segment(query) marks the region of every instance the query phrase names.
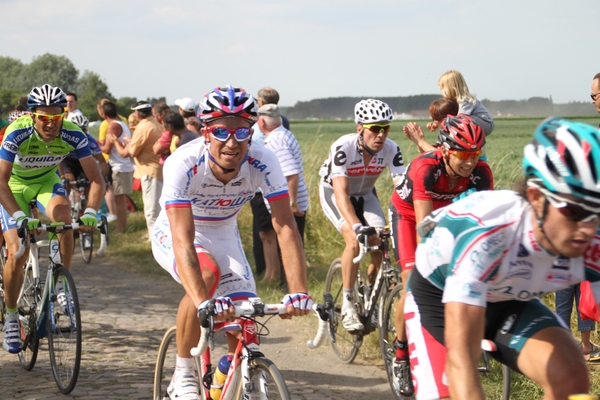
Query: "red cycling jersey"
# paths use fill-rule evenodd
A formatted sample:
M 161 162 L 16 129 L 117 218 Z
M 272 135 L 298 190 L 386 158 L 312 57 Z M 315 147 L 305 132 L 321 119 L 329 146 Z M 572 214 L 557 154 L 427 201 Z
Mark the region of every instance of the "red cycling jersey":
M 493 190 L 493 176 L 488 164 L 484 161 L 479 160 L 470 176 L 459 180 L 455 187 L 450 188 L 450 183 L 441 149 L 437 149 L 417 156 L 408 166 L 400 181 L 392 195 L 390 207 L 392 235 L 396 260 L 402 270 L 411 269 L 414 265 L 416 246 L 416 224 L 414 206 L 414 200 L 432 200 L 433 211 L 451 203 L 453 199 L 470 189 L 481 190 Z

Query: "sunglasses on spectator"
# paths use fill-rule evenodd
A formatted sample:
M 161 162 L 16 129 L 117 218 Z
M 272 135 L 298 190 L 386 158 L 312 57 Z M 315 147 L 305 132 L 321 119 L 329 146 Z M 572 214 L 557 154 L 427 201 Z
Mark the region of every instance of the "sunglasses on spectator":
M 373 132 L 378 133 L 388 133 L 392 125 L 388 124 L 363 124 L 362 126 L 367 129 Z
M 461 160 L 476 159 L 481 156 L 482 150 L 469 151 L 455 150 L 450 149 L 448 152 L 455 157 Z
M 594 101 L 596 101 L 597 98 L 600 94 L 600 92 L 597 93 L 593 94 L 595 93 L 590 94 L 591 99 Z
M 247 127 L 233 129 L 229 129 L 224 127 L 216 126 L 210 126 L 205 129 L 211 134 L 212 137 L 221 142 L 227 142 L 232 134 L 237 142 L 242 142 L 248 140 L 251 136 L 253 132 L 252 128 L 245 128 Z
M 51 122 L 49 121 L 57 122 L 61 121 L 64 117 L 64 113 L 56 114 L 41 114 L 33 112 L 32 114 L 36 116 L 36 118 L 43 122 Z
M 546 198 L 553 207 L 557 209 L 560 213 L 570 221 L 575 222 L 590 222 L 592 221 L 597 222 L 600 217 L 600 210 L 596 212 L 587 209 L 578 204 L 569 201 L 563 198 L 555 197 L 546 192 L 544 193 Z

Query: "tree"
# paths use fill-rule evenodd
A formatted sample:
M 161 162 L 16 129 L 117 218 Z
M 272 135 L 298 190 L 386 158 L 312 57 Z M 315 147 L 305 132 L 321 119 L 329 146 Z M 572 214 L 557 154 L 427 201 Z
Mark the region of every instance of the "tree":
M 23 92 L 28 90 L 23 79 L 24 73 L 26 66 L 19 60 L 8 57 L 0 57 L 0 71 L 3 71 L 0 75 L 0 88 Z
M 68 58 L 64 56 L 58 56 L 47 53 L 35 58 L 25 69 L 23 77 L 28 91 L 35 86 L 40 86 L 44 84 L 48 84 L 60 87 L 64 92 L 75 91 L 77 84 L 77 79 L 79 72 Z
M 99 75 L 93 72 L 86 70 L 81 77 L 77 80 L 76 91 L 78 95 L 78 106 L 82 113 L 91 120 L 96 120 L 100 118 L 96 106 L 98 101 L 102 98 L 108 98 L 112 100 L 113 98 L 112 94 L 109 92 L 107 84 L 101 79 Z
M 138 101 L 136 97 L 120 97 L 117 101 L 116 103 L 118 114 L 127 117 L 132 112 L 130 107 L 137 103 L 137 101 Z
M 13 89 L 6 89 L 2 88 L 4 89 L 0 89 L 0 107 L 3 111 L 3 116 L 5 119 L 10 111 L 14 109 L 18 102 L 20 97 L 24 94 Z

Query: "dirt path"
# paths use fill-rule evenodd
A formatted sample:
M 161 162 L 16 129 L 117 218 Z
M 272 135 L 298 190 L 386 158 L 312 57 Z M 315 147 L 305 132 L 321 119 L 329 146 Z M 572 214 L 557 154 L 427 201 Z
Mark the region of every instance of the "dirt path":
M 95 258 L 91 265 L 85 265 L 76 256 L 73 269 L 81 304 L 84 331 L 82 365 L 79 380 L 73 392 L 66 396 L 59 393 L 54 383 L 48 357 L 47 342 L 43 339 L 37 363 L 30 373 L 20 367 L 17 357 L 0 349 L 0 400 L 19 399 L 102 399 L 106 400 L 129 399 L 151 399 L 154 364 L 159 344 L 164 331 L 173 324 L 177 305 L 183 293 L 181 287 L 169 277 L 149 277 L 124 271 L 106 260 Z M 338 399 L 355 400 L 367 398 L 374 399 L 392 399 L 382 362 L 374 366 L 358 356 L 352 365 L 343 365 L 336 361 L 329 346 L 325 345 L 317 350 L 308 350 L 305 342 L 315 333 L 316 318 L 302 324 L 276 318 L 269 322 L 270 336 L 262 340 L 261 349 L 280 368 L 294 399 Z

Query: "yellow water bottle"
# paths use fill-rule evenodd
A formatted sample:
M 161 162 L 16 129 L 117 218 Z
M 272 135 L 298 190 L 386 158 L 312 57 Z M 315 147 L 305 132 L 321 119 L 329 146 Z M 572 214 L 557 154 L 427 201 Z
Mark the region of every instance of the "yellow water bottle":
M 227 377 L 228 372 L 233 356 L 231 355 L 225 355 L 221 357 L 221 358 L 215 371 L 210 391 L 210 396 L 212 400 L 219 400 L 222 392 L 223 386 Z
M 590 394 L 576 394 L 572 395 L 569 395 L 568 399 L 571 400 L 597 400 L 600 398 L 596 395 Z

